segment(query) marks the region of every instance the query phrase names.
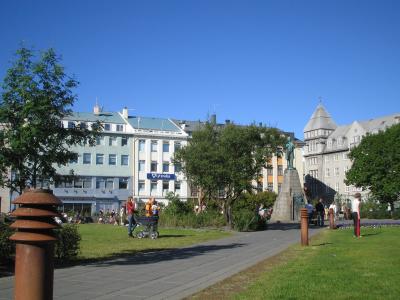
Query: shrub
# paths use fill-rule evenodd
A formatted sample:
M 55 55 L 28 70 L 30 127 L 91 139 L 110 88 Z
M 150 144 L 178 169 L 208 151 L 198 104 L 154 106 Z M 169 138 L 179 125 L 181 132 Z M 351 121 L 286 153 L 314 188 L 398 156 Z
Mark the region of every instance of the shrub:
M 70 260 L 74 258 L 78 255 L 80 247 L 80 243 L 81 237 L 78 231 L 78 226 L 74 224 L 64 224 L 61 228 L 56 230 L 58 240 L 55 244 L 55 257 L 63 261 Z
M 235 230 L 242 231 L 256 230 L 265 229 L 266 225 L 266 220 L 261 218 L 258 214 L 258 208 L 262 205 L 266 208 L 272 207 L 276 199 L 277 195 L 272 192 L 267 191 L 262 193 L 252 194 L 248 193 L 244 194 L 234 203 L 233 208 L 233 226 Z
M 379 202 L 371 198 L 361 204 L 361 217 L 363 218 L 376 219 L 382 219 L 391 218 L 390 211 L 387 210 L 387 204 L 383 203 L 379 203 Z
M 233 225 L 235 230 L 240 231 L 250 231 L 259 229 L 259 222 L 261 218 L 258 215 L 255 211 L 246 210 L 242 210 L 236 211 L 233 215 Z
M 0 261 L 6 260 L 10 259 L 15 252 L 15 245 L 11 240 L 10 242 L 9 238 L 14 232 L 14 230 L 9 227 L 9 225 L 0 222 Z

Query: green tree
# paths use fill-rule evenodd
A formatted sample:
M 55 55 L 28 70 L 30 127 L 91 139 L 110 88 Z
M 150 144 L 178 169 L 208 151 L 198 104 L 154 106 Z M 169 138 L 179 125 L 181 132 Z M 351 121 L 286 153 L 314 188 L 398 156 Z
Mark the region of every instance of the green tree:
M 232 124 L 226 126 L 222 128 L 212 124 L 207 124 L 202 130 L 195 132 L 187 147 L 183 148 L 175 154 L 175 161 L 182 163 L 182 169 L 190 181 L 200 188 L 210 199 L 213 195 L 218 197 L 218 192 L 223 190 L 225 195 L 222 199 L 227 222 L 232 227 L 232 206 L 242 193 L 247 192 L 252 192 L 254 189 L 252 182 L 260 177 L 262 169 L 277 150 L 278 146 L 282 145 L 284 140 L 281 133 L 277 129 L 253 126 L 239 126 Z
M 368 134 L 357 147 L 351 150 L 349 156 L 353 163 L 351 168 L 346 175 L 346 184 L 351 184 L 364 189 L 369 189 L 372 194 L 381 202 L 390 204 L 393 212 L 393 202 L 399 199 L 400 193 L 400 124 L 397 124 L 378 134 Z
M 94 145 L 97 132 L 102 128 L 99 123 L 93 124 L 91 129 L 79 126 L 75 128 L 63 128 L 61 120 L 72 113 L 71 108 L 77 96 L 71 91 L 79 84 L 76 80 L 66 75 L 63 68 L 59 63 L 60 59 L 52 48 L 43 52 L 36 61 L 32 50 L 23 47 L 17 51 L 15 61 L 7 72 L 2 85 L 2 92 L 0 100 L 0 185 L 5 186 L 20 194 L 27 185 L 36 188 L 39 180 L 56 180 L 57 176 L 55 166 L 65 165 L 72 159 L 77 158 L 77 153 L 68 150 L 72 145 L 88 143 Z

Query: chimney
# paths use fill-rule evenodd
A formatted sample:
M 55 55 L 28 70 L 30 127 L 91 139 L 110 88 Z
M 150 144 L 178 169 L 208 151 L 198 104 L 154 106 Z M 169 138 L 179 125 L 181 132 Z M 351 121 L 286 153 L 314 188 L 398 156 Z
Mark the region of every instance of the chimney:
M 122 115 L 124 119 L 128 119 L 128 108 L 126 107 L 124 107 L 122 111 Z
M 211 125 L 212 124 L 216 124 L 216 114 L 212 114 L 210 118 Z
M 180 124 L 181 129 L 184 130 L 186 127 L 186 122 L 184 121 L 183 120 Z

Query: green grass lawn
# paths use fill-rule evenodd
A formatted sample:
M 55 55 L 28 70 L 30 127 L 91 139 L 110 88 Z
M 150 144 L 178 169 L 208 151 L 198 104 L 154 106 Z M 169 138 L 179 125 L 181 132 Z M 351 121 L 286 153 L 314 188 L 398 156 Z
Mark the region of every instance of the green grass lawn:
M 79 224 L 79 231 L 82 237 L 81 244 L 81 251 L 77 260 L 96 259 L 105 259 L 117 256 L 134 254 L 139 251 L 154 251 L 164 249 L 176 248 L 215 239 L 217 239 L 229 236 L 232 233 L 216 230 L 200 230 L 178 229 L 167 229 L 159 228 L 160 235 L 159 238 L 154 240 L 147 238 L 140 239 L 128 237 L 127 227 L 117 226 L 102 224 Z
M 352 230 L 323 231 L 317 238 L 313 238 L 309 247 L 294 246 L 282 254 L 281 261 L 267 272 L 263 272 L 260 277 L 245 290 L 237 294 L 231 295 L 234 299 L 377 299 L 400 299 L 400 228 L 396 227 L 375 228 L 362 229 L 362 238 L 353 238 Z
M 338 230 L 325 230 L 311 239 L 310 246 L 304 247 L 297 244 L 279 254 L 216 284 L 186 299 L 329 299 L 400 299 L 400 227 L 385 227 L 383 228 L 362 228 L 360 233 L 364 236 L 358 239 L 353 237 L 352 229 Z

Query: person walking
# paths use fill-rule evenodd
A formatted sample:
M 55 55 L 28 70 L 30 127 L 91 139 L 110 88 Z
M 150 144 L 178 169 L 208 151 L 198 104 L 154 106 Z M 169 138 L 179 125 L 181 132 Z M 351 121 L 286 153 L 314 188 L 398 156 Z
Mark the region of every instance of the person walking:
M 131 195 L 130 197 L 129 195 L 126 205 L 126 210 L 128 221 L 128 236 L 133 237 L 133 235 L 132 233 L 136 226 L 137 225 L 135 220 L 134 218 L 134 214 L 136 207 L 136 203 Z
M 360 211 L 361 195 L 360 193 L 356 193 L 354 196 L 354 198 L 351 203 L 352 212 L 352 216 L 354 225 L 354 236 L 357 237 L 361 237 L 360 232 Z
M 317 202 L 315 209 L 316 207 L 317 215 L 317 225 L 321 227 L 325 226 L 324 225 L 324 217 L 325 209 L 323 204 L 323 200 L 324 199 L 320 198 L 318 204 Z
M 311 225 L 313 217 L 314 209 L 313 205 L 311 204 L 313 203 L 308 202 L 305 206 L 306 210 L 307 208 L 308 220 L 308 224 Z

